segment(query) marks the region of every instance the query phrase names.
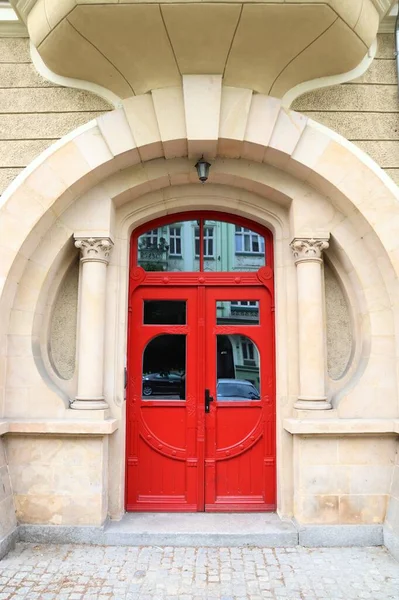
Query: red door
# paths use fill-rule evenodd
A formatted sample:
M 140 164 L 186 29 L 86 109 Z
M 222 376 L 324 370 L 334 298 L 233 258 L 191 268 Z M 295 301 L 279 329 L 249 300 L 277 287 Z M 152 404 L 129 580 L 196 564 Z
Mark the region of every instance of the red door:
M 275 417 L 273 307 L 273 280 L 271 267 L 265 265 L 256 272 L 214 273 L 201 272 L 179 273 L 147 272 L 133 264 L 129 300 L 129 329 L 128 352 L 126 507 L 129 511 L 264 511 L 275 509 Z

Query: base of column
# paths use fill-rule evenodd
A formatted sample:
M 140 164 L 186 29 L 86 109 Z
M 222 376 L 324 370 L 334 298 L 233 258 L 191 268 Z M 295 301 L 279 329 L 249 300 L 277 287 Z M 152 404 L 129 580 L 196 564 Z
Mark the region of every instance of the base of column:
M 326 397 L 313 397 L 315 398 L 307 397 L 298 397 L 298 399 L 295 403 L 293 407 L 299 410 L 327 410 L 332 409 L 332 405 L 327 399 Z
M 70 404 L 70 409 L 81 410 L 107 410 L 109 407 L 105 401 L 103 397 L 92 398 L 88 398 L 76 397 L 75 401 Z

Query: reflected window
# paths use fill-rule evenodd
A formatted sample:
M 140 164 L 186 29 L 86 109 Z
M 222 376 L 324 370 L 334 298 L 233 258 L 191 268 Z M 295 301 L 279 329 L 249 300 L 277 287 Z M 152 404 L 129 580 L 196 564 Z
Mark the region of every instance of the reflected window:
M 137 264 L 147 271 L 196 272 L 200 270 L 213 272 L 256 271 L 266 264 L 264 237 L 248 228 L 223 221 L 198 219 L 194 221 L 182 221 L 150 229 L 141 235 L 138 239 L 138 245 Z
M 186 371 L 186 335 L 180 335 L 164 334 L 156 337 L 149 342 L 144 350 L 143 359 L 142 384 L 142 399 L 165 400 L 184 400 L 186 395 L 186 383 L 185 379 Z
M 214 238 L 214 226 L 205 226 L 203 233 L 203 252 L 204 258 L 214 258 L 214 247 L 215 243 Z M 195 252 L 196 256 L 199 256 L 200 248 L 200 228 L 196 226 L 195 231 Z
M 217 400 L 222 401 L 235 401 L 260 400 L 260 366 L 258 349 L 252 340 L 246 336 L 233 334 L 231 335 L 217 335 Z
M 239 226 L 235 226 L 235 251 L 239 253 L 260 254 L 264 254 L 264 239 L 263 237 L 247 228 Z
M 182 252 L 181 226 L 169 226 L 169 256 L 181 256 Z
M 144 316 L 143 320 L 144 324 L 169 325 L 167 324 L 186 325 L 186 301 L 164 300 L 144 300 Z
M 217 325 L 232 325 L 236 324 L 243 325 L 259 325 L 259 301 L 255 300 L 244 300 L 240 301 L 216 301 L 216 309 Z

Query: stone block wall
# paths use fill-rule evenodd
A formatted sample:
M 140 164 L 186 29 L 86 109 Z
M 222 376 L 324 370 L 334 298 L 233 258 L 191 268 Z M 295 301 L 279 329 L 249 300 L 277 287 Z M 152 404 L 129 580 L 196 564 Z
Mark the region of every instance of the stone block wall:
M 108 501 L 107 471 L 108 467 L 108 436 L 83 436 L 8 435 L 6 441 L 6 449 L 18 523 L 58 525 L 102 525 L 107 517 Z
M 378 39 L 378 48 L 376 57 L 370 67 L 363 76 L 348 83 L 315 91 L 304 95 L 296 100 L 291 108 L 299 111 L 337 132 L 354 143 L 367 153 L 399 184 L 399 95 L 394 51 L 395 50 L 394 34 L 379 34 Z
M 0 195 L 18 173 L 44 150 L 58 139 L 111 108 L 104 100 L 93 94 L 79 90 L 60 87 L 42 78 L 36 71 L 30 59 L 29 38 L 0 38 Z
M 390 495 L 384 531 L 384 540 L 385 544 L 392 554 L 399 560 L 399 442 L 397 445 L 396 462 L 393 471 L 390 491 Z
M 312 437 L 302 436 L 295 436 L 294 447 L 294 469 L 295 485 L 294 516 L 300 524 L 383 524 L 388 504 L 395 458 L 396 438 L 391 436 L 363 436 L 349 435 L 344 437 L 334 436 L 329 437 L 323 436 Z M 399 511 L 398 513 L 398 532 L 399 530 Z
M 11 543 L 10 539 L 13 533 L 16 529 L 17 523 L 14 505 L 13 495 L 11 485 L 4 446 L 4 442 L 0 436 L 0 559 L 9 549 Z

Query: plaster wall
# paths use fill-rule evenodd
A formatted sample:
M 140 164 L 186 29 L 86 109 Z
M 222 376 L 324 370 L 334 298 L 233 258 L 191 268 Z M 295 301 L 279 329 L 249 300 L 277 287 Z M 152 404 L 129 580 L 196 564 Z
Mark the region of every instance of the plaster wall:
M 78 289 L 79 279 L 79 262 L 75 261 L 68 270 L 60 285 L 54 305 L 49 334 L 49 356 L 58 375 L 64 379 L 68 380 L 72 378 L 75 371 L 76 337 L 77 329 Z
M 91 93 L 79 90 L 59 87 L 41 77 L 37 72 L 31 61 L 28 38 L 0 38 L 0 194 L 26 165 L 56 140 L 111 108 L 104 100 Z
M 377 39 L 378 46 L 376 57 L 367 71 L 359 78 L 347 83 L 311 92 L 300 97 L 292 104 L 292 109 L 297 110 L 336 131 L 366 152 L 390 175 L 395 182 L 399 184 L 399 103 L 394 34 L 378 34 Z
M 5 552 L 8 548 L 8 545 L 5 540 L 13 533 L 17 525 L 14 503 L 13 494 L 11 486 L 10 478 L 3 439 L 4 438 L 0 437 L 0 560 L 2 556 L 3 544 Z
M 329 377 L 335 380 L 339 379 L 344 373 L 349 363 L 351 357 L 353 346 L 353 339 L 352 324 L 348 304 L 343 291 L 342 285 L 333 269 L 325 261 L 324 268 L 325 298 L 326 322 L 327 360 L 327 370 Z

